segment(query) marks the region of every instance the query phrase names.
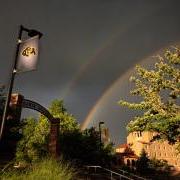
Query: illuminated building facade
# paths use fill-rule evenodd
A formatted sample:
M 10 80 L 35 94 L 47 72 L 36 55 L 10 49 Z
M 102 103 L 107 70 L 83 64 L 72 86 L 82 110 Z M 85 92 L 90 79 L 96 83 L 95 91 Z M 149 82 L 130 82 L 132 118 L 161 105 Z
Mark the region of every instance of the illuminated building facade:
M 154 138 L 153 137 L 157 135 L 157 133 L 148 131 L 143 131 L 145 132 L 133 132 L 128 135 L 127 140 L 127 145 L 125 149 L 122 148 L 120 144 L 120 146 L 116 148 L 116 153 L 120 153 L 124 152 L 127 147 L 131 149 L 133 153 L 131 153 L 131 155 L 133 154 L 139 157 L 143 149 L 144 149 L 150 159 L 154 159 L 153 158 L 160 160 L 160 159 L 165 160 L 166 160 L 168 164 L 173 166 L 178 170 L 180 170 L 180 154 L 177 154 L 177 152 L 175 148 L 175 145 L 168 144 L 168 143 L 169 142 L 160 140 L 158 141 L 150 141 Z M 124 160 L 124 163 L 127 164 L 128 159 L 128 155 Z

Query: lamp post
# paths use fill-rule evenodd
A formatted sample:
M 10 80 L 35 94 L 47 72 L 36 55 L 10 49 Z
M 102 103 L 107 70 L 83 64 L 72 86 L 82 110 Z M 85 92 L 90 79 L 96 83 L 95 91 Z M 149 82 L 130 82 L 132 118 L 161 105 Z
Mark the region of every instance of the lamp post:
M 3 114 L 1 125 L 0 134 L 0 140 L 2 139 L 4 127 L 6 118 L 7 118 L 7 116 L 10 100 L 13 87 L 15 77 L 17 70 L 16 70 L 18 58 L 19 51 L 21 42 L 22 42 L 22 39 L 23 31 L 27 32 L 29 37 L 32 37 L 38 35 L 40 39 L 41 38 L 43 34 L 40 32 L 36 30 L 32 29 L 28 29 L 24 27 L 21 25 L 19 28 L 18 36 L 18 40 L 16 50 L 15 57 L 13 65 L 11 72 L 11 75 L 8 87 L 8 90 L 5 104 Z
M 99 135 L 100 145 L 101 147 L 102 139 L 102 135 L 101 137 L 102 130 L 101 129 L 101 125 L 105 123 L 103 122 L 99 122 Z

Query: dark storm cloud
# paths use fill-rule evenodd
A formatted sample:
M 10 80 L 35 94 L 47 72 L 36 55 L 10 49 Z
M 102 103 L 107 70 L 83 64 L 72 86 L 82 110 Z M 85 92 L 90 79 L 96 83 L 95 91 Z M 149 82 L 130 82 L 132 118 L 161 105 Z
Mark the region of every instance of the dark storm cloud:
M 0 83 L 7 83 L 9 72 L 13 58 L 18 25 L 22 24 L 27 27 L 38 29 L 44 33 L 41 43 L 41 53 L 38 70 L 30 73 L 19 74 L 16 79 L 15 89 L 21 92 L 27 97 L 38 101 L 46 106 L 53 98 L 62 98 L 68 89 L 69 93 L 65 98 L 65 102 L 68 108 L 78 118 L 79 122 L 83 121 L 89 111 L 108 86 L 134 64 L 143 58 L 164 47 L 169 44 L 180 40 L 180 13 L 179 9 L 180 3 L 178 0 L 171 1 L 167 0 L 152 1 L 146 0 L 129 1 L 113 0 L 70 0 L 61 0 L 45 1 L 41 0 L 37 1 L 33 0 L 29 1 L 18 1 L 2 0 L 0 6 L 0 21 L 1 25 L 0 36 Z M 83 72 L 78 73 L 83 65 L 88 62 L 90 62 Z M 75 81 L 74 86 L 69 89 L 69 84 L 71 84 L 71 80 Z M 76 78 L 77 74 L 81 75 Z

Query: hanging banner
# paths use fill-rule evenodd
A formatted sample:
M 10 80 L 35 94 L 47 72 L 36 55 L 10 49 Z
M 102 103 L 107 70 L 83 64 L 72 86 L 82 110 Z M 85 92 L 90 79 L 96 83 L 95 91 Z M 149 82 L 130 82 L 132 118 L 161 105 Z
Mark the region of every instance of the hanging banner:
M 16 69 L 18 73 L 23 72 L 35 70 L 37 68 L 37 64 L 39 51 L 39 36 L 35 36 L 33 37 L 28 39 L 24 41 L 20 44 L 20 47 L 18 57 Z

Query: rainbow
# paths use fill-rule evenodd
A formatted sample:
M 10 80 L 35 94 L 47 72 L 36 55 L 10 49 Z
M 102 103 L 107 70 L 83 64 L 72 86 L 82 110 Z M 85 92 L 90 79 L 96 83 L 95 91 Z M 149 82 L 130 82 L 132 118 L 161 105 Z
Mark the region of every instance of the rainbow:
M 81 66 L 77 72 L 69 82 L 66 86 L 66 88 L 63 95 L 63 99 L 64 99 L 71 93 L 78 83 L 81 78 L 82 76 L 83 78 L 84 73 L 88 71 L 88 69 L 94 65 L 97 61 L 99 56 L 105 52 L 106 52 L 109 47 L 112 46 L 112 45 L 117 38 L 124 35 L 130 29 L 134 27 L 144 20 L 145 21 L 148 16 L 152 15 L 152 11 L 151 13 L 147 12 L 147 13 L 140 17 L 138 17 L 132 22 L 127 23 L 125 26 L 121 27 L 122 26 L 116 27 L 116 28 L 112 30 L 111 35 L 102 42 L 100 46 L 96 50 L 93 54 L 94 55 L 90 56 L 88 60 L 83 64 Z
M 95 114 L 95 113 L 99 113 L 97 112 L 99 108 L 99 107 L 103 106 L 104 103 L 108 101 L 109 98 L 111 98 L 111 95 L 114 89 L 115 89 L 119 86 L 123 85 L 124 82 L 127 81 L 130 76 L 134 71 L 134 66 L 136 65 L 133 65 L 133 66 L 117 79 L 106 89 L 102 95 L 97 101 L 90 111 L 89 112 L 87 116 L 81 125 L 81 130 L 82 130 L 86 129 L 91 121 L 92 121 Z M 152 65 L 156 60 L 155 58 L 151 58 L 155 55 L 160 54 L 160 55 L 163 54 L 164 50 L 168 47 L 172 45 L 169 45 L 165 48 L 163 48 L 149 56 L 148 56 L 137 63 L 143 65 L 147 66 L 149 63 L 148 61 L 151 60 L 150 64 L 151 63 Z M 180 44 L 180 42 L 176 43 L 175 44 L 179 46 Z

